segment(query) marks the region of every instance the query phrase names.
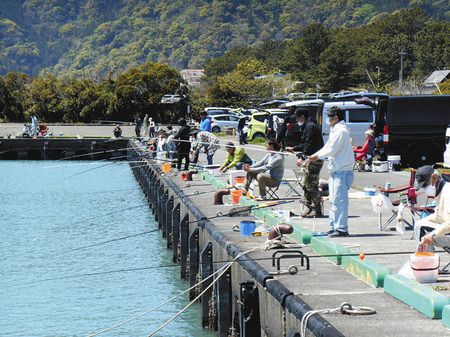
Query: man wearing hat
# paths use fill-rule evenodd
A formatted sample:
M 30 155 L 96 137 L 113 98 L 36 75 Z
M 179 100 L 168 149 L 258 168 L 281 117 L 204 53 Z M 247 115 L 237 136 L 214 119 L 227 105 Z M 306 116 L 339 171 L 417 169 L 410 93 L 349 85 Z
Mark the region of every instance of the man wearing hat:
M 309 161 L 314 162 L 328 158 L 329 162 L 328 168 L 330 171 L 329 188 L 330 202 L 329 219 L 331 228 L 328 233 L 330 237 L 344 237 L 349 235 L 348 230 L 348 207 L 349 201 L 348 196 L 348 192 L 353 182 L 354 176 L 353 169 L 355 161 L 353 153 L 349 130 L 344 121 L 345 111 L 334 105 L 327 113 L 328 118 L 326 122 L 330 124 L 331 128 L 329 139 L 321 149 L 308 158 Z
M 229 169 L 235 167 L 239 170 L 241 170 L 244 164 L 252 164 L 252 160 L 250 158 L 246 153 L 243 147 L 237 147 L 231 142 L 227 142 L 225 146 L 226 152 L 227 150 L 227 155 L 225 161 L 219 169 L 223 174 Z
M 415 177 L 417 182 L 416 190 L 423 189 L 427 196 L 435 198 L 436 206 L 433 213 L 426 217 L 416 222 L 415 227 L 415 237 L 426 251 L 434 251 L 434 246 L 443 247 L 450 247 L 450 236 L 446 235 L 450 233 L 450 184 L 446 183 L 439 173 L 430 164 L 417 169 Z
M 313 118 L 309 116 L 309 109 L 305 107 L 295 109 L 295 112 L 298 124 L 302 129 L 300 142 L 297 146 L 285 148 L 287 151 L 298 152 L 297 166 L 302 166 L 304 156 L 310 156 L 315 153 L 323 147 L 324 143 L 321 131 Z M 314 162 L 310 161 L 306 163 L 306 173 L 303 188 L 306 201 L 306 205 L 308 208 L 302 215 L 302 217 L 319 217 L 323 216 L 321 205 L 321 197 L 319 189 L 319 182 L 320 174 L 323 164 L 323 160 L 318 160 Z

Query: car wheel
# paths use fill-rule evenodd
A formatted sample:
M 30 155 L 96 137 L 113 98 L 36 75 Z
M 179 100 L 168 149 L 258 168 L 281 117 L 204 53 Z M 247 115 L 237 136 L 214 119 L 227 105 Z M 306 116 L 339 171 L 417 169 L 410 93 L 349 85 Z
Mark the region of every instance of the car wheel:
M 252 140 L 255 140 L 257 138 L 261 138 L 265 139 L 265 135 L 263 134 L 264 133 L 258 132 L 254 134 Z
M 216 133 L 220 132 L 220 128 L 218 126 L 214 126 L 212 129 L 212 132 Z
M 415 143 L 410 145 L 407 152 L 408 164 L 412 167 L 416 168 L 425 165 L 432 164 L 436 163 L 437 159 L 437 154 L 429 150 L 437 147 L 433 144 L 429 143 L 419 143 L 421 144 Z

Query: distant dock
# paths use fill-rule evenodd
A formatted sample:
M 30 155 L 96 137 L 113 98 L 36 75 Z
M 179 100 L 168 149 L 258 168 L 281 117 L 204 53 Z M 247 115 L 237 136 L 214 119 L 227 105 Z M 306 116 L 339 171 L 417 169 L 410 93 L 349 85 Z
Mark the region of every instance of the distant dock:
M 57 138 L 38 138 L 34 139 L 30 138 L 0 138 L 0 160 L 56 160 L 61 159 L 90 160 L 113 159 L 126 159 L 129 138 L 124 138 L 114 139 L 103 137 L 75 138 Z

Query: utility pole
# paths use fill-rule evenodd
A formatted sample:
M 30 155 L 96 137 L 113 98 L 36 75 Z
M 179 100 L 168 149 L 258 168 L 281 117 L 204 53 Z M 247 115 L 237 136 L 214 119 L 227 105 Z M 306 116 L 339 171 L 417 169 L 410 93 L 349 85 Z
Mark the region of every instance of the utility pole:
M 400 56 L 400 64 L 399 81 L 399 87 L 402 88 L 403 80 L 403 58 L 406 53 L 403 48 L 402 48 L 399 54 Z
M 379 90 L 380 86 L 380 67 L 378 66 L 376 66 L 377 72 L 377 88 L 378 86 L 377 90 Z

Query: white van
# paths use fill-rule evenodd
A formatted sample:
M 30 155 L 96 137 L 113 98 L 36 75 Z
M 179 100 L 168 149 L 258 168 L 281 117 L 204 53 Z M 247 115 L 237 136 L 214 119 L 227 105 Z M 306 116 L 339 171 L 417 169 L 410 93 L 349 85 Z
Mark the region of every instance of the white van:
M 365 132 L 375 120 L 376 114 L 376 110 L 373 108 L 366 105 L 359 104 L 352 102 L 325 102 L 319 98 L 314 100 L 296 101 L 284 104 L 282 107 L 290 108 L 302 106 L 307 106 L 311 110 L 310 115 L 316 119 L 318 124 L 322 129 L 322 134 L 325 142 L 327 142 L 330 131 L 330 126 L 325 122 L 328 118 L 326 114 L 333 106 L 337 106 L 345 111 L 345 121 L 351 132 L 352 144 L 355 146 L 363 145 L 365 141 Z
M 365 131 L 375 122 L 376 114 L 376 109 L 373 108 L 366 105 L 358 104 L 354 102 L 345 101 L 343 102 L 328 102 L 324 104 L 323 113 L 323 122 L 327 119 L 326 114 L 334 105 L 345 111 L 345 121 L 351 132 L 352 145 L 357 146 L 363 145 L 365 141 Z M 330 132 L 330 127 L 327 123 L 323 123 L 322 128 L 322 134 L 324 138 L 324 141 L 326 141 Z

